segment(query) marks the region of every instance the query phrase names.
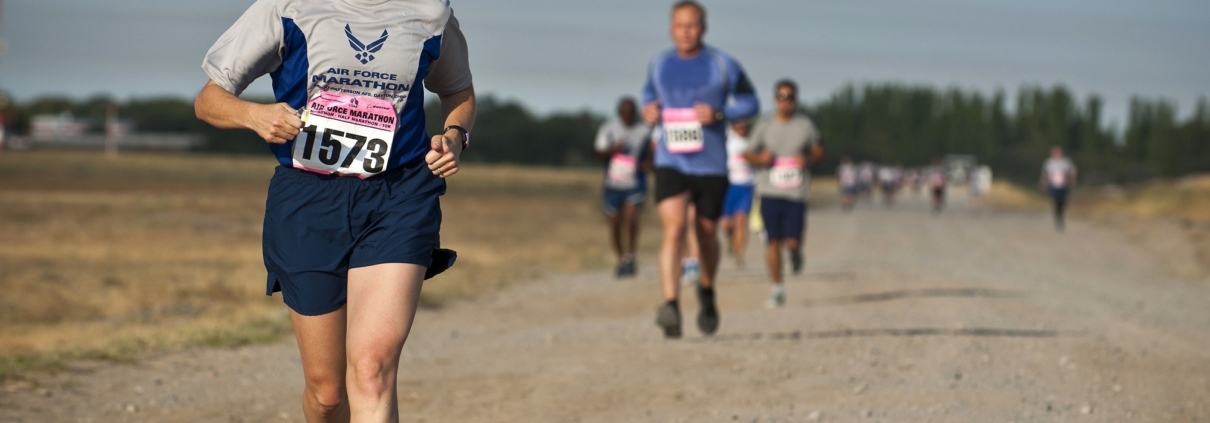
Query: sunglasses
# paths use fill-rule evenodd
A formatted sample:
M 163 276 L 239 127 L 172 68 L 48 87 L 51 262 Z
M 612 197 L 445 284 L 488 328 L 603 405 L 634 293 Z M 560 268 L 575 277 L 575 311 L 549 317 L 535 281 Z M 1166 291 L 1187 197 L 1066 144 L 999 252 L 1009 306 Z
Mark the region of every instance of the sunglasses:
M 776 99 L 780 101 L 791 101 L 795 100 L 796 96 L 793 94 L 785 94 L 779 93 L 776 95 Z

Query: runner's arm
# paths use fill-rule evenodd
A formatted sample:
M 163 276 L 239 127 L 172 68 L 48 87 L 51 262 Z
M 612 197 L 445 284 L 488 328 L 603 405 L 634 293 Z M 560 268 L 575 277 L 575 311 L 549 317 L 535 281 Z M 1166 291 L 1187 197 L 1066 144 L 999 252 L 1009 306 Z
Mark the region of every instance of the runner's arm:
M 755 166 L 767 167 L 771 165 L 773 161 L 772 151 L 765 147 L 764 142 L 764 124 L 758 126 L 753 130 L 748 150 L 742 153 L 742 157 L 751 164 Z
M 735 71 L 729 74 L 734 75 L 733 80 L 727 81 L 732 97 L 732 102 L 724 107 L 723 113 L 724 121 L 729 121 L 752 118 L 759 113 L 759 100 L 752 84 L 743 70 L 737 62 L 733 64 Z
M 594 152 L 596 157 L 601 160 L 607 161 L 615 154 L 620 151 L 619 145 L 610 143 L 610 135 L 608 129 L 608 124 L 603 124 L 598 131 L 594 143 Z
M 464 128 L 468 133 L 473 131 L 474 122 L 476 113 L 475 96 L 473 84 L 465 89 L 455 93 L 446 95 L 439 95 L 443 114 L 445 127 L 458 126 Z M 463 141 L 461 131 L 451 128 L 443 134 L 456 144 L 457 151 L 461 152 Z
M 267 142 L 280 144 L 292 139 L 298 134 L 302 122 L 295 110 L 285 103 L 263 104 L 246 101 L 229 92 L 211 80 L 202 89 L 195 101 L 195 114 L 201 120 L 218 128 L 231 129 L 251 129 Z

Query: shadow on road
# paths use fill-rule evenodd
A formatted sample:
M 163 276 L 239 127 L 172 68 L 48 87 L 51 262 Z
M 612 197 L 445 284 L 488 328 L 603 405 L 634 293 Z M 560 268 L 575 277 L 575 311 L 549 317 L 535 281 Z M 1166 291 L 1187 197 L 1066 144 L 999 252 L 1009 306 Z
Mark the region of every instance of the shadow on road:
M 908 298 L 1016 298 L 1023 296 L 1019 293 L 1010 291 L 975 288 L 934 288 L 930 289 L 902 290 L 837 297 L 807 300 L 803 302 L 806 307 L 815 307 L 889 301 Z
M 720 334 L 712 337 L 696 338 L 689 339 L 693 342 L 712 342 L 758 340 L 780 340 L 795 341 L 809 339 L 822 339 L 887 336 L 898 337 L 933 336 L 980 337 L 1052 338 L 1065 335 L 1057 330 L 1029 330 L 1013 329 L 979 328 L 948 329 L 942 328 L 905 328 L 903 329 L 849 329 L 830 331 L 804 332 L 800 331 L 784 332 Z

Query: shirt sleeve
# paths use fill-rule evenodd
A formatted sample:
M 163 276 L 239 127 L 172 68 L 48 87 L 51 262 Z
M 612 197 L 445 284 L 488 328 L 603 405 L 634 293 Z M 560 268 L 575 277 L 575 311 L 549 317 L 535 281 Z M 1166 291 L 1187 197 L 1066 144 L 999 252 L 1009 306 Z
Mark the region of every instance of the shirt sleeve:
M 606 123 L 599 128 L 594 143 L 594 150 L 597 152 L 605 152 L 610 147 L 609 130 L 610 125 Z
M 730 74 L 730 81 L 728 81 L 729 89 L 732 95 L 732 100 L 730 104 L 726 106 L 723 112 L 726 119 L 731 120 L 747 119 L 757 115 L 759 112 L 759 100 L 756 94 L 753 86 L 740 64 L 733 60 L 727 60 L 728 66 L 732 68 Z
M 450 95 L 464 90 L 472 86 L 472 76 L 470 68 L 467 43 L 458 21 L 452 11 L 442 35 L 440 56 L 433 64 L 424 82 L 428 90 L 439 95 Z
M 203 71 L 219 86 L 236 95 L 241 94 L 254 80 L 272 71 L 281 65 L 282 61 L 281 57 L 283 26 L 282 20 L 274 0 L 258 0 L 248 8 L 245 12 L 227 31 L 223 33 L 206 54 L 202 64 Z

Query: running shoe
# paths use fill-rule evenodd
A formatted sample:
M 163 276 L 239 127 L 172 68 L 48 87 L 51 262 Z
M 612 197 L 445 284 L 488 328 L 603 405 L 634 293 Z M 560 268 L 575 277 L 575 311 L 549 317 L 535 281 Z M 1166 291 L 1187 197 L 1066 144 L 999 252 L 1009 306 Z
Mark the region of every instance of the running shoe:
M 771 290 L 770 296 L 765 303 L 765 307 L 770 309 L 783 307 L 785 302 L 785 297 L 784 290 L 775 288 Z
M 632 256 L 627 259 L 625 265 L 626 266 L 625 271 L 625 276 L 630 277 L 635 277 L 637 274 L 637 265 L 635 259 Z
M 633 256 L 628 255 L 622 257 L 617 266 L 615 274 L 617 278 L 633 277 L 636 273 L 636 264 Z
M 800 274 L 804 264 L 804 258 L 801 249 L 799 250 L 794 250 L 790 251 L 789 255 L 792 274 L 796 275 Z
M 681 283 L 685 286 L 699 284 L 701 276 L 699 263 L 695 261 L 691 262 L 682 262 L 682 270 Z
M 666 338 L 679 338 L 682 336 L 681 323 L 681 318 L 679 308 L 673 303 L 669 302 L 661 306 L 657 311 L 656 324 L 663 329 L 664 334 Z
M 697 294 L 700 305 L 700 311 L 696 321 L 700 331 L 707 336 L 714 334 L 717 330 L 719 326 L 719 315 L 715 300 L 715 294 L 713 288 L 705 288 L 698 285 Z

